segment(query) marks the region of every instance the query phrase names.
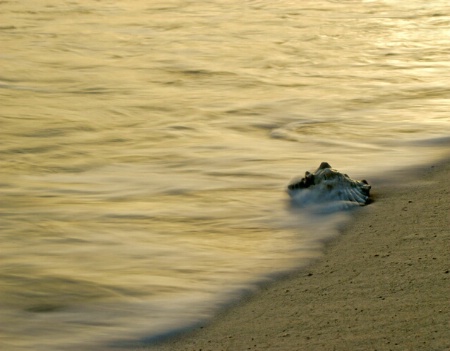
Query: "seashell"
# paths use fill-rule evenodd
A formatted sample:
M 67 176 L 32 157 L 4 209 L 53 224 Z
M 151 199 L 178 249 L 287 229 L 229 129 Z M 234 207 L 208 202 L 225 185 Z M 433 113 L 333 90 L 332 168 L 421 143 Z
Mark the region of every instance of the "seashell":
M 346 174 L 341 173 L 333 168 L 326 162 L 322 162 L 319 167 L 314 173 L 306 172 L 303 178 L 298 177 L 293 179 L 290 183 L 287 188 L 288 193 L 293 199 L 302 204 L 311 203 L 334 202 L 341 202 L 347 205 L 365 205 L 369 203 L 369 194 L 371 187 L 366 180 L 353 180 Z

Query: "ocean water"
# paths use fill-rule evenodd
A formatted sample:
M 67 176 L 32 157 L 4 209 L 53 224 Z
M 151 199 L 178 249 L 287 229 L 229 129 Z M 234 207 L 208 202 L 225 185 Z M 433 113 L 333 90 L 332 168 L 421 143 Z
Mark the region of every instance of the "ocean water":
M 214 316 L 217 309 L 281 272 L 304 265 L 320 255 L 324 241 L 336 235 L 339 225 L 352 217 L 348 211 L 321 215 L 291 207 L 285 188 L 291 178 L 317 167 L 322 160 L 358 179 L 388 179 L 394 170 L 434 161 L 449 151 L 450 119 L 450 5 L 444 0 L 329 1 L 323 0 L 238 1 L 134 0 L 62 1 L 52 0 L 20 1 L 0 0 L 0 347 L 1 351 L 106 350 L 132 347 Z

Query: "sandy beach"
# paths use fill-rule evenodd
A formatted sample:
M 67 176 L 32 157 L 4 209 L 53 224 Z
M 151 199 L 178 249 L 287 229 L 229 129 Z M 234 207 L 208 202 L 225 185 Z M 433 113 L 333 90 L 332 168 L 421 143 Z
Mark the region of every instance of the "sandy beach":
M 141 350 L 203 350 L 346 350 L 450 350 L 450 257 L 449 188 L 450 161 L 422 167 L 413 172 L 398 173 L 397 180 L 406 176 L 407 181 L 385 184 L 381 178 L 373 181 L 374 204 L 360 209 L 354 219 L 342 231 L 342 235 L 327 245 L 323 257 L 304 269 L 290 274 L 276 282 L 261 287 L 259 291 L 222 312 L 216 319 L 191 331 L 155 345 L 137 348 Z

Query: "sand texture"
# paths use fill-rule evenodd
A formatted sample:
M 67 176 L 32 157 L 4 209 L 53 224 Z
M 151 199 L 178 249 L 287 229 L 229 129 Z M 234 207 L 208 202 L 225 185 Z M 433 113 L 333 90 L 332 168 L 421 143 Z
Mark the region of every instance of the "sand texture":
M 343 350 L 419 350 L 434 351 L 450 350 L 450 236 L 449 210 L 450 198 L 450 161 L 437 165 L 423 167 L 405 182 L 397 181 L 395 185 L 382 183 L 382 179 L 375 181 L 373 189 L 376 202 L 359 210 L 354 221 L 347 225 L 341 236 L 327 245 L 324 256 L 307 268 L 290 274 L 279 281 L 263 287 L 256 293 L 223 312 L 213 321 L 194 330 L 151 347 L 142 347 L 141 350 L 203 350 L 228 350 L 232 351 L 249 350 Z

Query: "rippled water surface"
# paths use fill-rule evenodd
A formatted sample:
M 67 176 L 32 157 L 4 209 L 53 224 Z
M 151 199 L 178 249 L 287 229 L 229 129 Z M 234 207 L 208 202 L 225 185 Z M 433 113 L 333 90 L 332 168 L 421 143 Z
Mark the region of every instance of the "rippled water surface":
M 356 178 L 376 177 L 383 172 L 433 160 L 449 150 L 450 6 L 447 1 L 221 1 L 111 1 L 0 1 L 0 239 L 0 349 L 5 350 L 104 350 L 160 335 L 212 316 L 216 308 L 271 274 L 299 266 L 320 254 L 322 240 L 333 235 L 337 226 L 347 215 L 336 213 L 320 219 L 290 208 L 284 189 L 289 179 L 326 161 Z

